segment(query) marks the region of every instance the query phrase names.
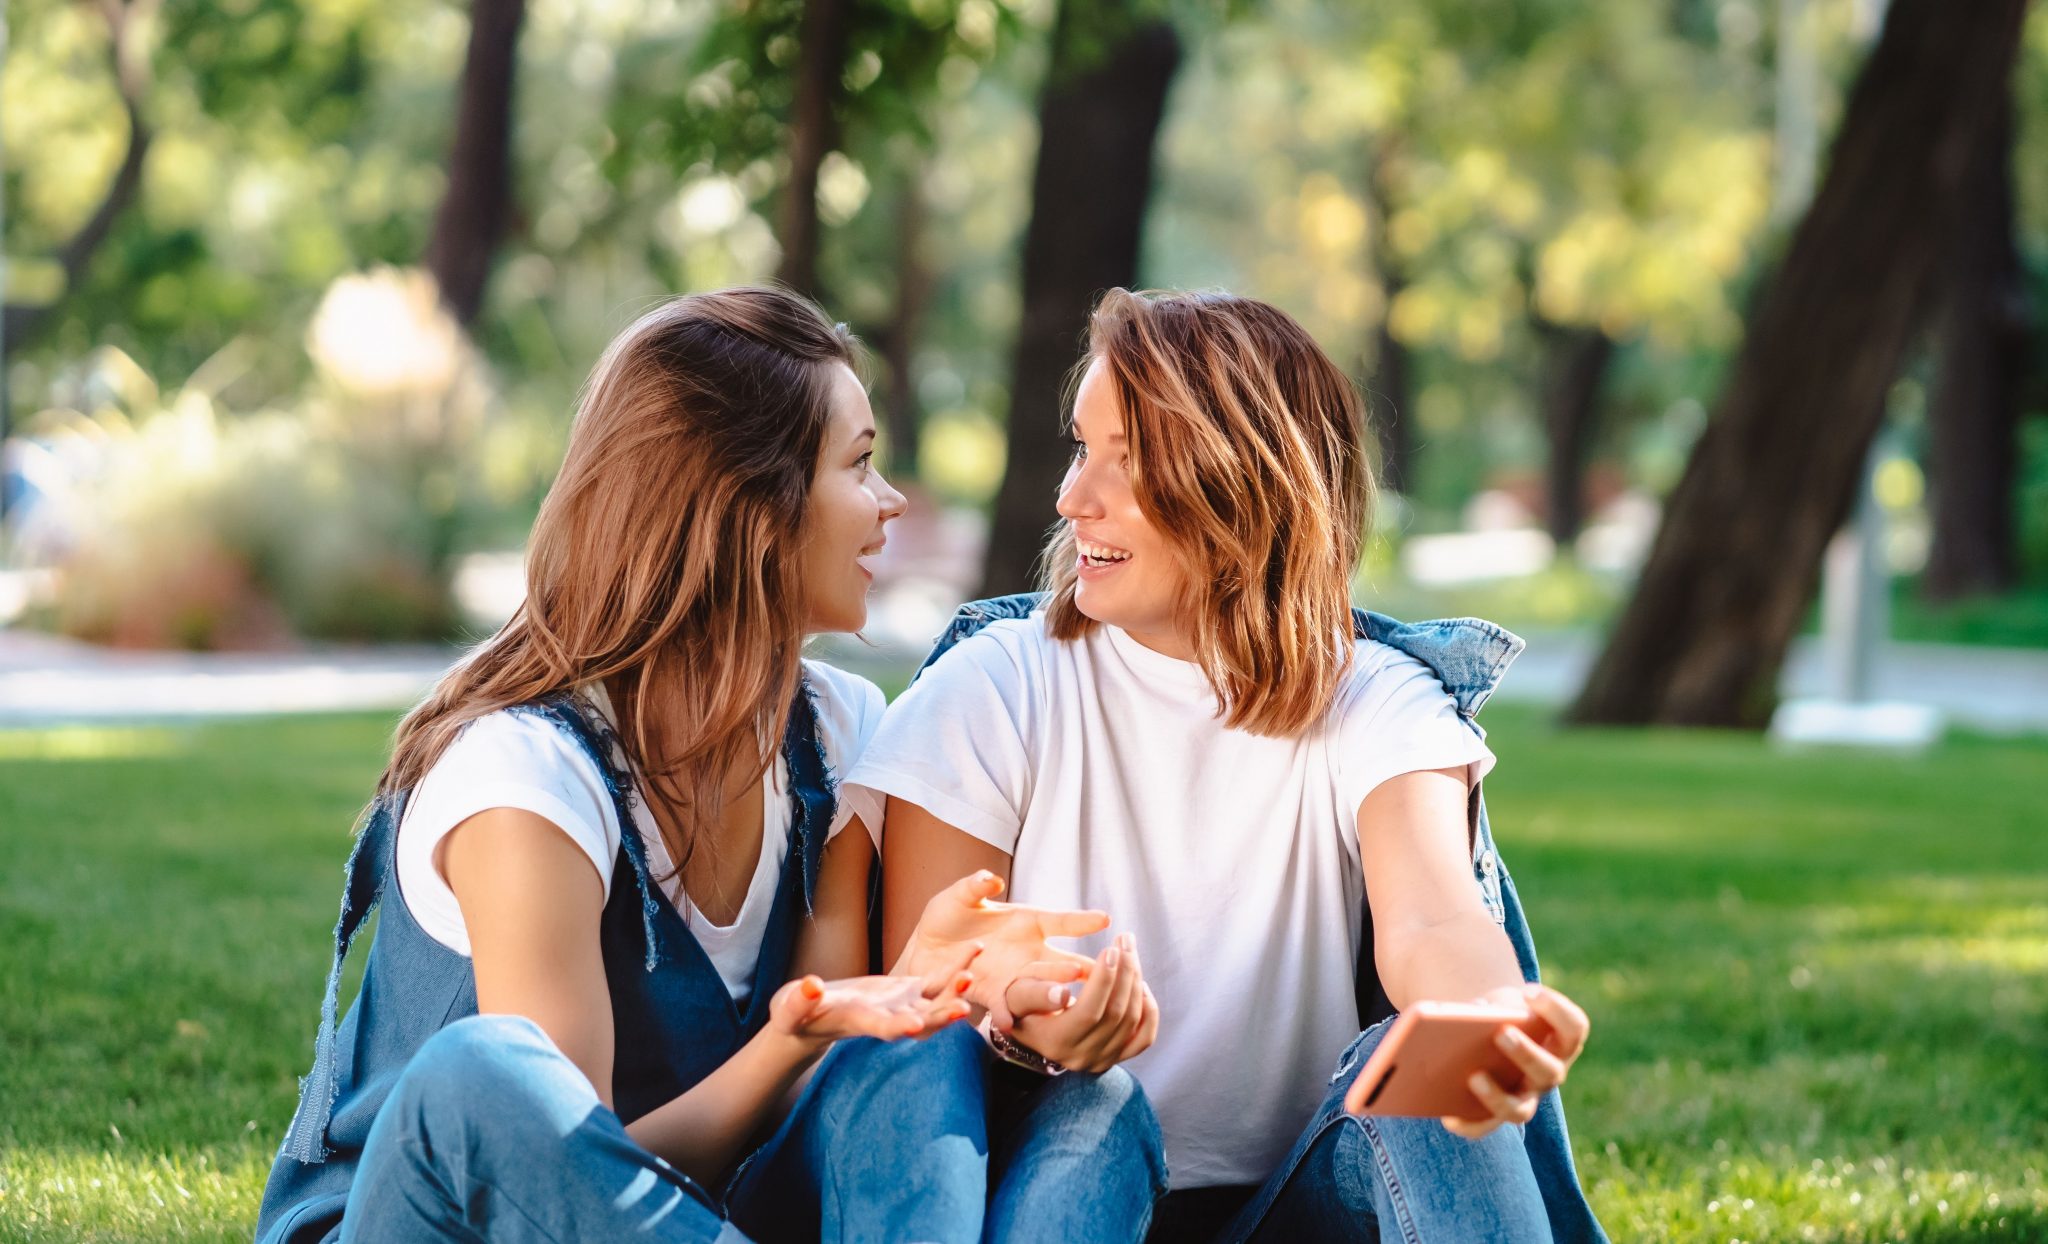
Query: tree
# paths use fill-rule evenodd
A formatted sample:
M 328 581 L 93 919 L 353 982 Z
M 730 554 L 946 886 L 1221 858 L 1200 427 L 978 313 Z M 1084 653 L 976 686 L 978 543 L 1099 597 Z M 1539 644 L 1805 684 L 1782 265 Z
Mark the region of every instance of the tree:
M 1381 292 L 1381 311 L 1375 323 L 1366 391 L 1369 420 L 1380 452 L 1379 475 L 1383 488 L 1406 495 L 1412 487 L 1415 448 L 1412 367 L 1409 349 L 1392 331 L 1390 309 L 1407 283 L 1400 261 L 1387 241 L 1387 225 L 1393 214 L 1387 171 L 1398 143 L 1385 138 L 1373 145 L 1364 198 L 1373 242 L 1372 262 Z
M 98 206 L 55 253 L 66 295 L 78 287 L 94 257 L 140 189 L 143 169 L 154 135 L 144 116 L 144 104 L 152 78 L 148 53 L 139 44 L 138 32 L 149 26 L 160 0 L 101 0 L 97 6 L 107 25 L 114 78 L 127 123 L 128 137 L 124 153 Z M 0 339 L 11 353 L 39 332 L 57 304 L 6 305 Z
M 1953 227 L 1980 133 L 1994 123 L 2016 53 L 2025 0 L 1989 0 L 1956 9 L 1935 0 L 1897 0 L 1850 96 L 1825 179 L 1755 309 L 1718 410 L 1692 451 L 1633 595 L 1569 716 L 1579 722 L 1760 726 L 1768 719 L 1785 648 L 1811 600 L 1823 550 L 1847 514 L 1901 356 L 1923 314 L 1949 227 Z
M 805 0 L 799 33 L 795 85 L 788 140 L 790 172 L 782 191 L 777 230 L 782 252 L 775 279 L 803 293 L 816 295 L 819 241 L 818 180 L 824 158 L 840 144 L 838 113 L 847 52 L 850 2 L 846 0 Z
M 999 490 L 983 568 L 982 595 L 1028 587 L 1067 455 L 1059 435 L 1063 383 L 1075 360 L 1084 317 L 1098 294 L 1111 287 L 1136 284 L 1141 232 L 1151 195 L 1154 149 L 1169 86 L 1181 59 L 1180 41 L 1169 21 L 1151 15 L 1142 0 L 1069 1 L 1060 6 L 1046 84 L 1041 95 L 1039 149 L 1032 190 L 1032 213 L 1023 248 L 1021 317 L 1013 357 L 1005 474 Z
M 1944 301 L 1939 326 L 1939 369 L 1929 407 L 1932 544 L 1920 588 L 1929 599 L 1946 600 L 2009 589 L 2017 580 L 2014 489 L 2016 444 L 2031 313 L 2015 240 L 2012 164 L 2012 100 L 2001 99 L 1997 121 L 1983 130 L 1965 185 L 1958 227 L 1951 232 Z
M 1600 386 L 1615 353 L 1616 342 L 1599 328 L 1553 325 L 1537 317 L 1537 334 L 1546 344 L 1542 397 L 1542 414 L 1547 447 L 1545 524 L 1558 550 L 1574 544 L 1584 524 L 1584 476 L 1596 426 Z
M 915 353 L 937 280 L 924 254 L 927 208 L 923 183 L 924 171 L 921 160 L 911 160 L 902 172 L 895 216 L 895 296 L 891 319 L 879 335 L 880 352 L 888 372 L 884 413 L 892 470 L 908 479 L 919 474 L 921 418 L 916 386 Z
M 471 33 L 461 85 L 455 130 L 448 159 L 448 180 L 423 261 L 438 282 L 443 300 L 459 323 L 472 325 L 480 312 L 493 261 L 512 215 L 511 139 L 514 76 L 519 32 L 524 16 L 525 0 L 473 0 Z

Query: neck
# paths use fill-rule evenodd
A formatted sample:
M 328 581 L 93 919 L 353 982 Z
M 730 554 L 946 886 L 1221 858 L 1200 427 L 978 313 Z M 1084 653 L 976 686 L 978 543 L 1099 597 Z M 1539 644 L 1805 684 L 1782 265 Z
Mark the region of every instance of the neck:
M 1186 662 L 1195 662 L 1196 656 L 1191 637 L 1178 628 L 1166 627 L 1142 630 L 1124 627 L 1126 633 L 1139 644 L 1162 655 Z

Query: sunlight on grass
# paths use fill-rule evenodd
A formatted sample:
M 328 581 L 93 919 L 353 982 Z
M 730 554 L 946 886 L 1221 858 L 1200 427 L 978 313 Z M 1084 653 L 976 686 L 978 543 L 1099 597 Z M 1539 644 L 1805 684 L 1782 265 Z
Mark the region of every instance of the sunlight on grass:
M 98 1241 L 159 1240 L 246 1240 L 251 1229 L 274 1144 L 268 1136 L 260 1143 L 253 1137 L 219 1157 L 209 1150 L 173 1154 L 141 1152 L 131 1147 L 110 1124 L 107 1149 L 8 1147 L 0 1156 L 0 1241 L 61 1239 Z
M 178 752 L 185 745 L 181 732 L 166 728 L 130 728 L 67 726 L 45 729 L 0 730 L 0 760 L 111 760 L 169 756 Z

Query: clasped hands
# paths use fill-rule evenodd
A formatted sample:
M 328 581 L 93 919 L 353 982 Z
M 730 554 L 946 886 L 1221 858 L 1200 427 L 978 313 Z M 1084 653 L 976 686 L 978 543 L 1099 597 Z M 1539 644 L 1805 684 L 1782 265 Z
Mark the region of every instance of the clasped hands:
M 1004 888 L 1003 880 L 985 869 L 955 883 L 931 898 L 890 974 L 829 981 L 810 975 L 782 986 L 771 1001 L 770 1023 L 786 1035 L 822 1045 L 843 1037 L 918 1038 L 983 1009 L 994 1027 L 1070 1070 L 1102 1071 L 1149 1048 L 1158 1030 L 1158 1004 L 1144 981 L 1134 940 L 1126 934 L 1093 958 L 1050 946 L 1047 938 L 1085 936 L 1106 929 L 1111 918 L 1101 911 L 1063 911 L 994 901 Z
M 962 946 L 975 948 L 962 998 L 987 1013 L 991 1026 L 1070 1070 L 1101 1072 L 1149 1048 L 1158 1031 L 1159 1005 L 1145 982 L 1134 938 L 1124 934 L 1093 957 L 1049 946 L 1047 939 L 1082 937 L 1107 929 L 1111 919 L 1105 912 L 1057 910 L 995 901 L 1005 888 L 1001 878 L 984 869 L 953 884 L 929 900 L 891 975 L 923 981 L 959 960 Z

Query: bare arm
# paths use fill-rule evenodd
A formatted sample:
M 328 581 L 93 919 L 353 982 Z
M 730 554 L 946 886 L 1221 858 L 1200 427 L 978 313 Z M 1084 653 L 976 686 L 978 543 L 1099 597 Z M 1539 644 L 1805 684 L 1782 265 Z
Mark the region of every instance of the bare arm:
M 887 799 L 883 845 L 883 963 L 897 963 L 931 899 L 961 878 L 985 869 L 1008 884 L 1013 857 L 933 816 L 922 807 L 893 797 Z
M 470 818 L 450 833 L 443 847 L 443 869 L 462 909 L 471 944 L 480 1012 L 522 1015 L 534 1020 L 591 1083 L 601 1101 L 611 1106 L 614 1028 L 599 939 L 604 890 L 594 868 L 565 832 L 536 813 L 494 808 Z M 827 981 L 808 975 L 777 990 L 768 1025 L 705 1080 L 627 1127 L 635 1140 L 701 1181 L 714 1181 L 767 1118 L 796 1079 L 837 1036 L 855 1033 L 888 1037 L 915 1035 L 965 1013 L 952 982 L 958 968 L 938 965 L 939 982 L 872 977 Z M 865 849 L 839 853 L 835 877 L 851 879 L 856 869 L 864 903 Z
M 1462 768 L 1407 773 L 1382 782 L 1365 797 L 1357 817 L 1363 872 L 1368 882 L 1376 965 L 1391 1002 L 1403 1010 L 1420 1000 L 1464 1000 L 1503 988 L 1519 988 L 1523 982 L 1511 944 L 1485 908 L 1471 871 L 1466 809 L 1468 790 Z
M 871 837 L 861 818 L 855 816 L 826 846 L 820 867 L 812 916 L 800 929 L 792 961 L 794 975 L 814 974 L 826 980 L 857 976 L 868 973 L 868 892 L 874 857 Z
M 1569 998 L 1545 986 L 1525 984 L 1509 938 L 1487 912 L 1471 873 L 1464 769 L 1410 772 L 1385 781 L 1366 796 L 1357 817 L 1361 857 L 1369 888 L 1377 967 L 1390 1001 L 1404 1011 L 1417 1001 L 1483 999 L 1525 1005 L 1551 1027 L 1541 1045 L 1513 1026 L 1505 1027 L 1496 1040 L 1524 1074 L 1521 1090 L 1508 1093 L 1486 1072 L 1475 1073 L 1470 1088 L 1494 1116 L 1479 1123 L 1446 1117 L 1446 1128 L 1474 1138 L 1506 1122 L 1527 1123 L 1543 1093 L 1562 1083 L 1590 1031 L 1586 1015 Z
M 471 944 L 479 1013 L 520 1015 L 533 1020 L 590 1081 L 601 1101 L 611 1106 L 614 1032 L 598 931 L 604 900 L 603 883 L 589 860 L 565 831 L 535 812 L 498 807 L 475 814 L 449 832 L 440 847 L 442 869 L 458 901 Z

